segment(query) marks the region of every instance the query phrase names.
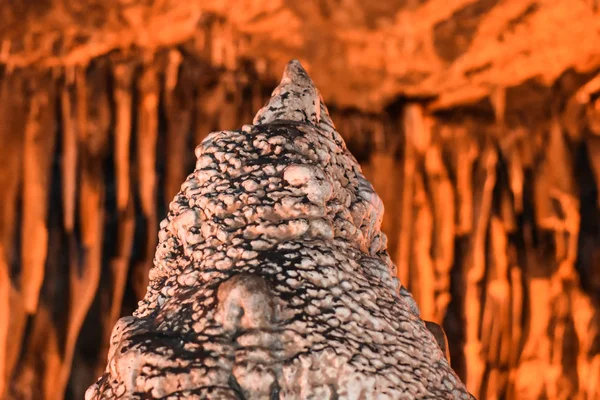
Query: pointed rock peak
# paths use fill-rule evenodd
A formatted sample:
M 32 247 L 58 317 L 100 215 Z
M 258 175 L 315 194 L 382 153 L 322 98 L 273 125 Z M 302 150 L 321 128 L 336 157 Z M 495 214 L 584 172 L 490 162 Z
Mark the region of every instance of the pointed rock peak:
M 273 92 L 270 101 L 256 115 L 253 122 L 255 125 L 270 123 L 279 120 L 297 121 L 311 124 L 318 126 L 324 122 L 328 125 L 333 126 L 330 119 L 326 108 L 322 102 L 321 95 L 311 79 L 299 61 L 294 59 L 289 62 L 286 67 L 279 85 Z

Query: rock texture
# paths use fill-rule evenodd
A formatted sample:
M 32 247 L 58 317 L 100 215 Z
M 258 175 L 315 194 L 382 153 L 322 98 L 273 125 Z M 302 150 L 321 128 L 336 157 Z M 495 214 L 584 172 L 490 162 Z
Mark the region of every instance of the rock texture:
M 162 225 L 148 292 L 132 317 L 121 318 L 113 330 L 106 372 L 86 393 L 86 399 L 140 398 L 233 399 L 426 399 L 470 399 L 469 394 L 452 369 L 432 335 L 421 319 L 411 294 L 401 289 L 380 228 L 383 212 L 382 203 L 334 127 L 319 93 L 298 61 L 291 61 L 269 103 L 254 117 L 254 125 L 245 125 L 241 131 L 223 131 L 210 134 L 196 149 L 197 165 L 171 204 L 169 213 Z

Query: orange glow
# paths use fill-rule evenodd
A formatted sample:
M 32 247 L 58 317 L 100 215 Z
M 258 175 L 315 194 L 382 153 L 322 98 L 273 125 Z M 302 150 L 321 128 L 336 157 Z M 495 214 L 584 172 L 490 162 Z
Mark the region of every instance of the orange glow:
M 89 13 L 75 1 L 50 0 L 29 6 L 0 4 L 0 70 L 0 399 L 79 399 L 105 366 L 111 330 L 118 318 L 131 313 L 146 290 L 161 218 L 195 161 L 193 148 L 212 130 L 240 128 L 268 98 L 283 64 L 292 58 L 302 59 L 331 107 L 331 117 L 386 206 L 383 226 L 400 281 L 413 293 L 424 319 L 445 327 L 453 367 L 477 399 L 600 399 L 600 15 L 597 1 L 547 0 L 414 0 L 374 2 L 372 6 L 355 1 L 89 1 Z

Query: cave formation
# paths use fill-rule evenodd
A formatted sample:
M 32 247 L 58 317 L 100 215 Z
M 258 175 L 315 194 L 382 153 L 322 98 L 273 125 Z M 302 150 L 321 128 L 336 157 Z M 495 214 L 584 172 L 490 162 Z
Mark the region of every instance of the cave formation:
M 476 398 L 537 399 L 600 398 L 600 192 L 600 76 L 600 16 L 597 1 L 402 0 L 373 3 L 350 1 L 89 1 L 57 0 L 10 2 L 0 2 L 0 141 L 3 156 L 0 174 L 0 392 L 8 399 L 80 398 L 106 367 L 111 330 L 121 316 L 130 315 L 144 296 L 158 239 L 159 223 L 196 161 L 193 150 L 209 132 L 242 127 L 266 103 L 288 59 L 300 59 L 321 91 L 336 126 L 385 205 L 383 227 L 399 281 L 411 291 L 424 319 L 442 325 L 447 333 L 453 368 Z
M 411 294 L 399 282 L 381 228 L 383 204 L 335 128 L 318 91 L 298 60 L 291 60 L 269 102 L 240 130 L 212 132 L 196 149 L 197 163 L 170 205 L 167 217 L 163 220 L 148 289 L 133 315 L 120 319 L 113 329 L 105 374 L 86 391 L 86 400 L 127 398 L 220 399 L 383 399 L 414 398 L 472 399 L 445 356 L 435 336 L 430 333 Z

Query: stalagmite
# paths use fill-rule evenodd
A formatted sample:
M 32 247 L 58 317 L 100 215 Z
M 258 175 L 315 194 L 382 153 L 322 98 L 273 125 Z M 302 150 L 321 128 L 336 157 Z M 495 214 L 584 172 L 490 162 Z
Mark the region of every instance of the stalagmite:
M 361 396 L 365 398 L 471 398 L 447 362 L 433 335 L 426 328 L 409 293 L 400 290 L 381 230 L 382 203 L 336 131 L 313 83 L 297 61 L 290 62 L 269 104 L 259 111 L 252 125 L 244 125 L 241 131 L 223 131 L 210 134 L 196 149 L 198 159 L 194 173 L 190 175 L 171 204 L 169 215 L 161 224 L 160 239 L 150 277 L 149 290 L 133 316 L 123 318 L 115 325 L 105 374 L 86 392 L 86 400 L 130 397 L 235 399 L 240 398 L 329 398 Z
M 48 191 L 50 176 L 50 168 L 54 152 L 55 138 L 55 122 L 54 118 L 55 92 L 54 83 L 49 76 L 31 81 L 35 91 L 32 97 L 24 135 L 25 141 L 24 145 L 23 184 L 23 227 L 21 244 L 22 270 L 20 280 L 26 312 L 33 314 L 37 308 L 39 292 L 43 282 L 48 238 L 48 232 L 46 222 L 48 202 Z M 36 244 L 33 248 L 30 243 Z

